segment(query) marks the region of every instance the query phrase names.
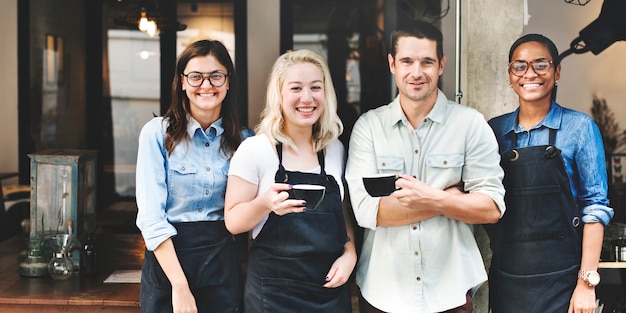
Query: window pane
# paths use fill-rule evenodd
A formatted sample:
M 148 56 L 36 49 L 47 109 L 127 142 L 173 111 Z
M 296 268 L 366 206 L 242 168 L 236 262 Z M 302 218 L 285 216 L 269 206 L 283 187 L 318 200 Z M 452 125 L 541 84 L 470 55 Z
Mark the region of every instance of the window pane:
M 107 166 L 104 170 L 113 172 L 115 184 L 115 194 L 121 197 L 134 197 L 135 189 L 135 170 L 138 138 L 141 127 L 155 115 L 159 115 L 160 75 L 159 44 L 159 36 L 151 37 L 142 32 L 131 30 L 108 30 L 108 52 L 111 104 L 114 164 Z

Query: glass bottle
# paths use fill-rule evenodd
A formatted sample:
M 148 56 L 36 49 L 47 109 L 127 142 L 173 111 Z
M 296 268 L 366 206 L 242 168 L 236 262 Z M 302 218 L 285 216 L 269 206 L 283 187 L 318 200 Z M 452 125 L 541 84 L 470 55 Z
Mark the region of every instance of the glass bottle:
M 97 274 L 97 253 L 96 242 L 94 234 L 90 232 L 85 240 L 83 247 L 86 259 L 83 266 L 81 266 L 80 273 L 88 275 Z
M 66 280 L 71 277 L 73 269 L 72 260 L 68 258 L 65 252 L 61 251 L 62 252 L 56 252 L 53 257 L 50 261 L 48 265 L 48 269 L 50 274 L 53 279 L 58 280 Z

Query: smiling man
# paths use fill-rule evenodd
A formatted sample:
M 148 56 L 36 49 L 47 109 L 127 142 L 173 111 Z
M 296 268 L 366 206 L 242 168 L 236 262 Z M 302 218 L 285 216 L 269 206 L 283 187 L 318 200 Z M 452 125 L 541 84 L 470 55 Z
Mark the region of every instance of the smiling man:
M 363 114 L 356 123 L 352 131 L 346 173 L 353 209 L 359 225 L 364 228 L 364 242 L 357 269 L 356 280 L 361 292 L 360 307 L 362 312 L 472 312 L 471 294 L 487 278 L 481 255 L 474 238 L 472 224 L 497 222 L 505 210 L 504 201 L 503 172 L 499 165 L 498 146 L 494 135 L 482 115 L 473 109 L 449 101 L 437 86 L 439 76 L 443 74 L 446 59 L 443 55 L 441 32 L 429 23 L 416 21 L 393 32 L 388 62 L 399 92 L 398 97 L 389 104 Z M 387 197 L 371 197 L 364 188 L 362 178 L 377 173 L 393 173 L 399 176 L 395 186 L 400 188 Z

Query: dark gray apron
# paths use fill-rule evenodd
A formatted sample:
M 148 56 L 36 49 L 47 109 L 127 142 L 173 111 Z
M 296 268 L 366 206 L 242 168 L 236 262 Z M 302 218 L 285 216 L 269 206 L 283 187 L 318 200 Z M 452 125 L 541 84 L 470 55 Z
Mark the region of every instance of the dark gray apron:
M 203 222 L 176 223 L 172 224 L 177 230 L 177 236 L 171 238 L 178 258 L 196 302 L 198 313 L 218 312 L 222 313 L 241 312 L 243 289 L 240 263 L 234 238 L 227 230 L 223 221 L 207 221 Z M 141 312 L 151 313 L 160 312 L 172 312 L 172 289 L 169 281 L 159 264 L 153 252 L 146 250 L 142 270 L 140 293 L 140 300 Z
M 554 313 L 566 313 L 576 283 L 581 257 L 581 229 L 579 213 L 571 191 L 570 184 L 561 155 L 561 151 L 553 145 L 556 135 L 556 130 L 550 129 L 549 145 L 528 147 L 506 151 L 502 155 L 501 165 L 505 174 L 504 179 L 506 211 L 503 217 L 498 223 L 484 226 L 490 237 L 493 254 L 489 276 L 490 304 L 493 313 L 526 313 L 531 312 Z M 516 135 L 514 134 L 512 147 L 516 147 Z
M 316 209 L 300 213 L 292 213 L 281 216 L 271 213 L 260 232 L 252 242 L 250 248 L 244 298 L 244 312 L 331 312 L 351 313 L 351 305 L 348 284 L 335 288 L 324 288 L 325 278 L 333 263 L 342 254 L 347 237 L 339 187 L 332 175 L 326 175 L 324 168 L 324 156 L 322 152 L 318 152 L 318 160 L 321 167 L 321 174 L 286 171 L 282 164 L 282 145 L 278 143 L 277 148 L 279 160 L 279 168 L 275 176 L 275 182 L 294 184 L 320 184 L 326 187 L 325 197 Z

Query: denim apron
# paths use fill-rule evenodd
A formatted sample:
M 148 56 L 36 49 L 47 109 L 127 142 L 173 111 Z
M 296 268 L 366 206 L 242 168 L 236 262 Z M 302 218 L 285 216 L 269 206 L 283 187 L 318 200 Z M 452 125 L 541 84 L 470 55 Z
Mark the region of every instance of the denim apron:
M 178 258 L 195 299 L 197 308 L 199 313 L 215 312 L 228 313 L 241 311 L 242 297 L 242 284 L 241 267 L 234 238 L 227 230 L 223 221 L 205 221 L 201 222 L 173 223 L 173 225 L 177 230 L 177 236 L 171 238 Z M 140 293 L 141 312 L 151 313 L 160 312 L 172 312 L 172 290 L 171 285 L 160 266 L 153 252 L 146 250 L 142 269 Z
M 489 277 L 490 303 L 493 313 L 534 312 L 551 313 L 567 313 L 570 300 L 577 281 L 577 274 L 580 265 L 582 244 L 580 219 L 560 150 L 553 145 L 556 135 L 556 130 L 550 129 L 549 145 L 534 146 L 506 151 L 502 155 L 501 165 L 505 174 L 503 183 L 506 190 L 505 201 L 507 208 L 503 217 L 498 223 L 484 226 L 490 236 L 493 254 Z M 516 144 L 516 134 L 513 138 L 513 148 Z
M 326 186 L 325 197 L 316 209 L 298 213 L 292 213 L 281 216 L 271 213 L 257 236 L 251 243 L 250 247 L 244 299 L 244 312 L 321 312 L 330 313 L 334 312 L 351 313 L 351 305 L 348 284 L 335 288 L 324 288 L 325 277 L 336 259 L 342 255 L 347 236 L 344 220 L 339 185 L 331 175 L 326 175 L 324 168 L 324 156 L 321 151 L 317 154 L 321 170 L 320 174 L 286 171 L 282 164 L 282 143 L 276 145 L 279 161 L 279 167 L 275 177 L 275 182 L 294 184 L 317 184 Z

